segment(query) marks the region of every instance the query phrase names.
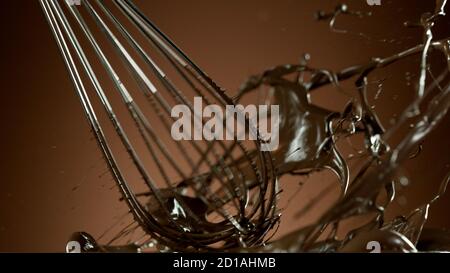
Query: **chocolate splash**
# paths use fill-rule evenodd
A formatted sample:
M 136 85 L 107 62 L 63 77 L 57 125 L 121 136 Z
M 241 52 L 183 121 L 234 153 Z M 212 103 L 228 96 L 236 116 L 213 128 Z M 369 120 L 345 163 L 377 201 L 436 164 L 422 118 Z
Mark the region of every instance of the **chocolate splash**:
M 450 86 L 448 82 L 450 67 L 450 39 L 435 40 L 432 29 L 439 20 L 448 20 L 445 14 L 446 0 L 437 0 L 435 11 L 425 13 L 415 22 L 405 22 L 405 27 L 417 28 L 424 33 L 422 43 L 387 57 L 374 57 L 365 64 L 352 66 L 337 72 L 308 66 L 308 55 L 298 64 L 277 66 L 249 79 L 233 100 L 128 0 L 113 0 L 114 5 L 132 24 L 170 67 L 178 78 L 162 71 L 155 60 L 103 1 L 82 1 L 82 7 L 76 7 L 66 1 L 65 9 L 77 24 L 86 42 L 92 49 L 113 83 L 113 87 L 122 98 L 153 162 L 149 168 L 141 158 L 139 151 L 128 137 L 108 99 L 107 90 L 96 76 L 96 68 L 91 62 L 58 1 L 52 0 L 40 0 L 97 140 L 119 189 L 134 219 L 105 244 L 100 244 L 86 232 L 74 233 L 71 239 L 80 242 L 84 252 L 209 251 L 257 252 L 352 252 L 376 249 L 374 242 L 378 243 L 382 252 L 450 251 L 448 239 L 450 233 L 444 230 L 434 231 L 424 229 L 430 207 L 446 190 L 450 174 L 443 180 L 440 190 L 433 199 L 405 216 L 401 215 L 387 223 L 383 214 L 395 199 L 396 185 L 392 181 L 396 173 L 407 160 L 419 154 L 423 140 L 445 117 L 450 106 Z M 280 105 L 280 146 L 270 153 L 261 151 L 262 138 L 253 143 L 212 141 L 180 143 L 160 136 L 170 130 L 170 107 L 174 102 L 181 103 L 192 109 L 191 98 L 196 94 L 209 103 L 216 102 L 221 106 L 238 104 L 244 96 L 255 94 L 264 90 L 265 103 Z M 282 219 L 276 200 L 283 197 L 278 188 L 278 180 L 287 175 L 305 176 L 328 168 L 336 174 L 341 188 L 341 197 L 315 223 L 276 240 L 269 239 Z M 371 73 L 413 56 L 420 56 L 419 78 L 414 99 L 400 114 L 396 124 L 388 128 L 380 122 L 377 113 L 369 103 L 368 91 Z M 116 160 L 112 146 L 98 119 L 72 54 L 76 56 L 100 100 L 117 134 L 148 190 L 136 194 Z M 123 62 L 132 78 L 137 82 L 153 112 L 148 117 L 119 73 L 112 64 L 80 12 L 83 7 L 90 15 Z M 359 96 L 352 97 L 342 111 L 332 111 L 315 104 L 310 99 L 311 92 L 327 85 L 341 92 L 345 92 L 341 84 L 352 79 Z M 316 19 L 329 22 L 330 30 L 344 35 L 355 34 L 365 39 L 373 39 L 365 34 L 336 27 L 338 16 L 354 16 L 362 18 L 368 14 L 351 10 L 348 5 L 341 4 L 332 12 L 317 12 Z M 359 151 L 358 161 L 364 166 L 350 172 L 349 161 L 340 150 L 337 143 L 360 135 L 364 138 L 364 149 Z M 342 239 L 336 235 L 341 222 L 353 216 L 372 216 L 370 221 L 351 230 Z M 430 71 L 429 55 L 433 51 L 440 51 L 447 66 L 438 77 L 427 77 Z M 136 52 L 160 83 L 154 84 L 129 53 L 127 46 Z M 388 144 L 399 128 L 410 127 L 409 131 L 396 146 Z M 136 232 L 144 233 L 139 238 L 120 246 L 114 243 Z M 181 154 L 182 163 L 176 162 L 171 156 L 175 153 Z M 121 44 L 114 32 L 119 32 L 127 44 Z M 386 195 L 381 205 L 379 201 L 381 195 Z M 383 92 L 381 83 L 378 92 Z
M 316 224 L 292 233 L 266 246 L 256 249 L 256 251 L 270 252 L 337 251 L 365 251 L 366 243 L 372 241 L 380 242 L 383 251 L 402 252 L 417 252 L 416 246 L 420 244 L 422 230 L 426 221 L 430 205 L 435 201 L 445 192 L 450 178 L 450 174 L 444 179 L 436 196 L 428 203 L 411 212 L 407 217 L 399 216 L 391 223 L 384 223 L 383 213 L 389 204 L 394 200 L 395 188 L 391 183 L 394 174 L 404 161 L 411 157 L 421 142 L 434 127 L 438 125 L 446 114 L 450 105 L 450 85 L 439 87 L 439 91 L 431 100 L 422 114 L 419 109 L 425 95 L 430 95 L 432 89 L 439 83 L 435 81 L 426 91 L 427 57 L 432 48 L 440 50 L 443 54 L 448 66 L 439 78 L 439 82 L 447 76 L 450 68 L 449 39 L 433 41 L 432 28 L 436 21 L 445 15 L 444 11 L 446 1 L 436 1 L 436 9 L 434 13 L 425 13 L 418 24 L 405 23 L 405 25 L 421 26 L 424 30 L 424 43 L 387 58 L 375 58 L 367 65 L 352 67 L 326 77 L 314 70 L 306 69 L 314 72 L 309 83 L 299 82 L 300 85 L 313 87 L 344 80 L 353 77 L 357 78 L 355 84 L 360 93 L 360 100 L 356 102 L 358 111 L 343 111 L 350 112 L 351 119 L 346 122 L 357 122 L 353 127 L 363 132 L 366 138 L 366 149 L 370 150 L 366 166 L 362 168 L 351 183 L 348 192 L 322 216 Z M 392 64 L 415 54 L 421 54 L 420 77 L 415 100 L 403 112 L 396 126 L 386 131 L 381 126 L 374 111 L 367 105 L 367 78 L 372 71 Z M 348 233 L 345 239 L 340 241 L 330 238 L 324 241 L 316 241 L 328 225 L 337 228 L 339 222 L 350 217 L 371 213 L 375 211 L 377 215 L 371 222 Z M 413 117 L 418 117 L 418 121 L 414 124 L 413 128 L 396 147 L 389 148 L 386 143 L 395 130 L 409 121 Z M 320 13 L 319 19 L 326 19 L 331 18 L 330 25 L 332 29 L 337 15 L 349 13 L 346 7 L 339 6 L 333 14 Z M 382 205 L 377 205 L 376 198 L 385 187 L 388 193 L 388 201 Z M 293 71 L 304 71 L 307 67 L 299 66 Z M 340 114 L 341 118 L 338 122 L 344 122 L 346 115 Z M 385 155 L 381 158 L 380 147 Z M 434 250 L 423 248 L 419 251 Z M 354 129 L 351 133 L 358 133 Z M 334 230 L 329 233 L 335 234 Z

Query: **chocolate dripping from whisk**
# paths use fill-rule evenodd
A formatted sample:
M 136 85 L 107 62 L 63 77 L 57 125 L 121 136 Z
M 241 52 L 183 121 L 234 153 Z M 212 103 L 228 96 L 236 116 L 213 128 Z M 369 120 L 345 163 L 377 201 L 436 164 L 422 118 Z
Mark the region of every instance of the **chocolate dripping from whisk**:
M 335 84 L 343 80 L 360 75 L 357 85 L 360 90 L 360 102 L 363 109 L 364 120 L 361 124 L 365 127 L 360 131 L 365 133 L 367 141 L 370 141 L 370 137 L 374 135 L 384 135 L 384 129 L 379 123 L 375 113 L 368 107 L 365 101 L 366 96 L 364 88 L 367 86 L 367 75 L 373 70 L 390 65 L 392 63 L 412 55 L 421 53 L 426 55 L 429 48 L 435 48 L 442 51 L 448 55 L 448 40 L 432 42 L 432 39 L 427 38 L 424 44 L 415 47 L 385 59 L 374 59 L 366 65 L 351 67 L 338 73 L 319 73 L 324 71 L 317 70 L 309 83 L 304 83 L 303 89 L 298 90 L 299 86 L 293 86 L 289 83 L 284 82 L 282 83 L 274 81 L 280 80 L 274 77 L 272 82 L 267 80 L 267 73 L 264 80 L 271 85 L 279 88 L 278 95 L 284 92 L 287 86 L 290 90 L 294 89 L 294 95 L 297 91 L 297 96 L 302 96 L 306 94 L 298 94 L 309 92 L 321 86 L 328 84 Z M 311 227 L 302 231 L 302 240 L 297 239 L 297 241 L 302 241 L 300 245 L 290 247 L 286 244 L 279 248 L 273 246 L 282 246 L 276 242 L 262 251 L 292 251 L 318 249 L 322 251 L 326 251 L 330 249 L 338 250 L 340 242 L 329 241 L 328 244 L 321 248 L 313 243 L 317 229 Z M 362 185 L 360 190 L 351 190 L 347 196 L 363 196 L 368 200 L 366 193 L 371 191 L 375 195 L 383 188 L 381 179 L 376 179 L 372 177 L 364 172 L 361 175 L 354 183 L 360 185 L 365 184 L 361 182 L 356 183 L 355 182 L 362 181 L 372 180 L 377 181 L 371 190 Z M 350 215 L 355 212 L 345 210 L 346 204 L 351 198 L 345 198 L 339 203 L 342 211 L 338 210 L 331 216 L 324 217 L 320 224 L 319 232 L 323 230 L 323 225 L 327 225 L 330 222 L 337 221 L 347 214 Z M 296 167 L 301 170 L 305 167 L 301 165 L 297 165 L 293 167 L 288 167 L 282 159 L 297 151 L 290 151 L 293 153 L 285 153 L 279 156 L 277 167 L 285 173 L 289 173 L 296 170 Z M 337 119 L 345 117 L 340 113 L 333 113 L 322 111 L 323 116 L 320 123 L 323 130 L 329 129 L 328 124 L 328 117 Z M 334 147 L 332 140 L 334 134 L 328 133 L 322 140 L 328 140 L 328 147 L 324 150 L 330 152 Z M 307 66 L 285 66 L 286 70 L 299 71 L 303 71 L 307 70 Z M 403 152 L 406 147 L 412 148 L 416 146 L 404 144 L 405 146 L 400 150 L 395 150 L 389 154 L 392 158 L 395 153 Z M 444 6 L 446 1 L 436 1 L 441 3 L 439 11 L 439 16 L 443 15 Z M 343 193 L 347 187 L 343 182 L 345 179 L 345 175 L 340 175 Z M 323 167 L 323 162 L 320 164 L 312 164 L 310 169 L 317 169 Z M 420 94 L 423 91 L 418 91 L 419 95 L 416 101 L 422 101 Z M 389 172 L 384 175 L 387 179 L 393 172 Z M 444 108 L 449 107 L 444 105 L 439 113 L 444 113 Z M 422 138 L 430 131 L 428 130 L 424 130 Z M 256 186 L 258 184 L 249 184 L 249 188 Z M 389 130 L 384 136 L 388 136 L 392 130 Z M 418 130 L 413 137 L 421 134 Z M 303 241 L 307 241 L 304 248 L 302 247 Z M 344 168 L 345 161 L 339 163 Z M 410 116 L 405 114 L 404 121 Z M 396 236 L 393 232 L 388 236 Z M 341 168 L 340 172 L 343 173 L 345 170 Z M 428 18 L 437 18 L 437 16 L 432 16 Z M 434 125 L 429 126 L 431 130 Z M 436 118 L 436 123 L 439 119 L 440 118 Z M 364 192 L 361 195 L 359 191 Z M 346 213 L 339 214 L 343 211 Z M 313 145 L 317 146 L 317 142 Z M 398 164 L 404 160 L 403 158 Z M 305 173 L 309 173 L 308 169 Z M 164 243 L 162 239 L 160 243 Z M 111 247 L 108 251 L 112 251 Z M 281 96 L 280 99 L 285 99 Z
M 334 79 L 343 80 L 352 77 L 356 75 L 360 75 L 357 85 L 361 90 L 361 98 L 364 104 L 365 93 L 364 89 L 367 84 L 366 77 L 373 70 L 387 66 L 401 59 L 428 51 L 431 47 L 440 50 L 448 57 L 448 40 L 441 40 L 443 41 L 430 42 L 429 47 L 425 44 L 417 46 L 387 58 L 381 59 L 374 59 L 366 65 L 351 67 L 335 74 L 333 78 L 326 75 L 317 73 L 309 85 L 310 91 L 322 85 L 332 83 Z M 363 173 L 357 178 L 361 181 L 373 180 L 377 181 L 371 190 L 367 189 L 365 185 L 353 192 L 361 191 L 365 194 L 351 193 L 337 207 L 346 207 L 346 202 L 352 202 L 362 196 L 368 201 L 369 207 L 373 207 L 374 202 L 367 198 L 371 195 L 376 196 L 379 191 L 385 183 L 383 180 L 387 180 L 393 173 L 402 161 L 406 160 L 405 156 L 398 158 L 397 156 L 400 152 L 404 155 L 410 154 L 416 146 L 416 140 L 408 143 L 407 138 L 399 147 L 390 153 L 392 159 L 395 154 L 396 159 L 377 168 L 378 171 L 383 170 L 383 179 L 379 178 L 373 178 L 374 174 L 370 175 Z M 303 249 L 300 245 L 305 241 L 306 243 L 318 231 L 314 228 L 310 227 L 301 231 L 296 239 L 298 245 L 289 247 L 290 244 L 280 244 L 281 240 L 265 247 L 262 251 L 303 251 L 308 250 L 307 246 Z M 430 115 L 424 115 L 422 120 L 424 124 L 420 126 L 416 126 L 415 132 L 409 136 L 410 140 L 418 136 L 425 137 L 445 114 L 448 107 L 447 98 L 444 97 L 442 107 L 437 116 L 432 115 L 433 109 L 429 109 Z M 401 234 L 388 231 L 385 232 L 381 231 L 374 235 L 381 239 L 386 238 L 387 243 L 391 242 L 396 239 L 400 240 L 403 245 L 400 244 L 391 246 L 391 250 L 402 251 L 415 251 L 415 247 L 411 245 L 408 238 Z M 380 126 L 375 114 L 367 107 L 365 114 L 367 117 L 365 124 L 373 128 L 365 128 L 371 132 L 366 136 L 370 136 L 375 133 L 380 134 L 384 134 L 384 129 Z M 353 214 L 345 210 L 334 212 L 334 220 L 321 220 L 325 223 L 332 222 Z M 326 247 L 322 247 L 322 252 L 331 249 L 339 250 L 340 243 L 331 241 Z M 305 67 L 285 66 L 281 69 L 292 70 L 305 70 Z M 284 239 L 284 243 L 292 243 L 293 237 L 289 236 Z M 426 121 L 433 117 L 436 119 L 426 127 Z M 403 119 L 404 123 L 410 115 L 405 114 Z M 317 245 L 311 245 L 310 250 L 317 249 Z M 418 96 L 417 103 L 423 100 L 422 96 Z M 357 205 L 353 208 L 357 210 L 362 206 Z M 393 130 L 391 130 L 385 135 L 389 136 Z M 359 185 L 367 184 L 359 181 Z M 357 235 L 350 239 L 358 239 Z M 249 249 L 248 251 L 258 251 L 257 249 L 253 250 Z M 319 233 L 324 229 L 321 226 Z M 239 251 L 246 251 L 243 248 Z M 435 110 L 440 107 L 434 107 Z M 368 204 L 362 204 L 363 207 Z M 327 219 L 327 215 L 323 217 Z M 261 82 L 262 76 L 259 81 Z

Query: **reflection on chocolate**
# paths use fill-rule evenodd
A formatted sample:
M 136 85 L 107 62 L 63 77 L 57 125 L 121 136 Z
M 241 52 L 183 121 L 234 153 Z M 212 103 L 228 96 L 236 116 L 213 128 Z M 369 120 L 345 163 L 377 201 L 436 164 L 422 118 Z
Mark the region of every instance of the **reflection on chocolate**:
M 446 0 L 437 0 L 435 10 L 403 24 L 423 32 L 422 43 L 387 57 L 374 57 L 365 64 L 352 66 L 338 72 L 310 66 L 307 54 L 299 64 L 276 66 L 248 79 L 233 100 L 141 12 L 130 0 L 114 0 L 115 5 L 159 55 L 154 58 L 111 9 L 101 1 L 84 1 L 81 8 L 66 4 L 64 10 L 56 0 L 39 0 L 63 56 L 95 136 L 122 196 L 133 216 L 133 221 L 127 225 L 108 243 L 100 244 L 86 232 L 74 233 L 71 239 L 78 241 L 85 252 L 202 251 L 264 252 L 393 252 L 450 251 L 447 231 L 432 232 L 424 228 L 430 206 L 445 192 L 450 175 L 443 180 L 439 191 L 432 200 L 406 215 L 401 215 L 390 221 L 385 221 L 385 212 L 396 199 L 397 184 L 392 181 L 404 162 L 420 155 L 424 138 L 445 118 L 450 105 L 450 86 L 448 82 L 450 67 L 450 38 L 435 40 L 432 29 L 441 20 L 445 20 Z M 199 96 L 207 102 L 222 105 L 243 103 L 247 97 L 254 104 L 255 95 L 265 98 L 263 104 L 275 104 L 280 106 L 280 146 L 270 153 L 259 149 L 264 140 L 259 139 L 251 143 L 241 141 L 177 142 L 164 135 L 170 130 L 170 106 L 179 102 L 192 110 L 192 97 Z M 342 195 L 316 222 L 277 239 L 270 240 L 282 215 L 277 203 L 284 195 L 279 190 L 279 181 L 287 175 L 305 177 L 328 168 L 336 175 Z M 410 104 L 399 112 L 397 122 L 392 127 L 381 123 L 376 110 L 371 106 L 368 91 L 373 73 L 412 57 L 420 57 L 416 92 Z M 134 123 L 153 165 L 148 167 L 120 122 L 119 116 L 109 102 L 110 95 L 96 75 L 98 67 L 90 64 L 92 56 L 87 56 L 84 45 L 78 39 L 85 41 L 107 73 Z M 124 147 L 147 189 L 141 193 L 135 192 L 114 155 L 115 151 L 108 135 L 96 115 L 96 108 L 90 100 L 85 87 L 91 84 L 114 129 L 112 133 Z M 145 111 L 122 79 L 118 69 L 111 64 L 98 40 L 80 12 L 82 8 L 91 16 L 119 56 L 147 99 L 150 111 Z M 314 103 L 310 96 L 315 90 L 328 87 L 347 94 L 343 82 L 353 80 L 358 95 L 350 97 L 345 107 L 339 111 L 333 111 Z M 355 35 L 372 42 L 371 36 L 337 27 L 337 18 L 349 15 L 363 19 L 370 14 L 352 10 L 343 3 L 331 12 L 317 12 L 316 19 L 329 22 L 330 30 L 345 35 Z M 338 144 L 344 141 L 353 142 L 356 137 L 363 139 L 363 147 L 356 151 L 360 168 L 350 168 L 349 160 Z M 430 71 L 430 55 L 432 51 L 439 51 L 447 65 L 436 78 Z M 342 237 L 338 236 L 341 223 L 351 218 L 363 216 L 371 218 L 355 226 Z M 150 78 L 140 67 L 126 47 L 131 48 L 152 73 Z M 116 246 L 116 242 L 136 232 L 144 232 L 141 238 Z M 396 145 L 392 141 L 393 136 L 403 127 L 411 128 Z M 77 37 L 65 15 L 69 14 L 81 33 Z M 376 100 L 383 91 L 384 84 L 379 82 Z M 173 153 L 178 153 L 183 162 L 174 162 Z M 79 77 L 82 71 L 89 80 Z M 82 66 L 73 61 L 75 56 Z M 377 42 L 393 42 L 382 39 Z M 312 203 L 322 202 L 320 198 Z

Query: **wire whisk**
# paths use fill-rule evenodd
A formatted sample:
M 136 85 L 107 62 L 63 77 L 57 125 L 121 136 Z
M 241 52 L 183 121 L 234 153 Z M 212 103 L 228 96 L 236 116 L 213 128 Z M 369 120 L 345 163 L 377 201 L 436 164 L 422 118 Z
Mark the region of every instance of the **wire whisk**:
M 254 140 L 235 139 L 231 140 L 210 139 L 174 140 L 172 130 L 177 121 L 172 109 L 179 104 L 192 116 L 192 128 L 184 128 L 189 132 L 200 132 L 206 118 L 196 111 L 199 102 L 216 106 L 223 110 L 234 103 L 214 81 L 210 78 L 162 32 L 129 0 L 114 0 L 107 3 L 101 0 L 76 1 L 39 0 L 90 125 L 112 175 L 135 220 L 146 233 L 160 244 L 174 251 L 220 250 L 261 245 L 278 220 L 276 203 L 277 195 L 277 180 L 270 153 L 260 149 L 263 141 L 259 136 Z M 239 127 L 237 116 L 243 113 L 237 113 L 233 117 Z M 228 132 L 229 127 L 225 126 L 224 131 Z

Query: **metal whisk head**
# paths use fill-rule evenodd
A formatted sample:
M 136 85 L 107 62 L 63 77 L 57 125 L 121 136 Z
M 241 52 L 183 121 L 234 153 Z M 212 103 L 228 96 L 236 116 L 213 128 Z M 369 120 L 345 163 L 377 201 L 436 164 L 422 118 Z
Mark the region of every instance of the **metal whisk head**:
M 206 140 L 202 138 L 191 140 L 175 140 L 172 133 L 173 125 L 177 120 L 172 111 L 175 106 L 179 105 L 190 114 L 192 122 L 191 135 L 202 131 L 207 125 L 205 118 L 194 109 L 200 103 L 217 105 L 224 113 L 227 105 L 234 105 L 233 101 L 129 0 L 115 0 L 106 3 L 102 0 L 82 1 L 39 0 L 55 38 L 93 132 L 117 185 L 135 220 L 146 233 L 163 245 L 174 251 L 217 249 L 228 249 L 239 246 L 251 246 L 263 243 L 264 238 L 277 221 L 276 200 L 276 179 L 270 153 L 261 150 L 262 139 L 258 137 L 254 140 Z M 129 154 L 124 160 L 123 153 Z M 226 125 L 224 131 L 231 130 Z

